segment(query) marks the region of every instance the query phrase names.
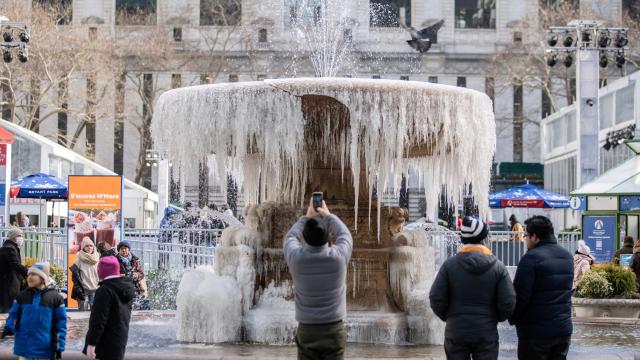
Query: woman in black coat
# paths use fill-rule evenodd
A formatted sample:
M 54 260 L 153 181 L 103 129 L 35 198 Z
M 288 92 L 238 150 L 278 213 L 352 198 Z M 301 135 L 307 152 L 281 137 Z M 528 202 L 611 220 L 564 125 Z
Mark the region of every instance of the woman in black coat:
M 7 313 L 11 307 L 14 300 L 20 292 L 23 287 L 23 280 L 26 279 L 28 269 L 21 264 L 21 257 L 19 245 L 22 241 L 23 231 L 17 228 L 12 228 L 8 233 L 7 239 L 0 249 L 0 313 Z
M 89 359 L 120 360 L 124 359 L 125 351 L 128 339 L 128 332 L 133 300 L 135 296 L 135 288 L 132 280 L 120 274 L 120 264 L 114 256 L 107 256 L 100 259 L 98 266 L 98 277 L 102 279 L 96 292 L 89 322 L 89 329 L 86 336 L 85 346 L 83 351 Z

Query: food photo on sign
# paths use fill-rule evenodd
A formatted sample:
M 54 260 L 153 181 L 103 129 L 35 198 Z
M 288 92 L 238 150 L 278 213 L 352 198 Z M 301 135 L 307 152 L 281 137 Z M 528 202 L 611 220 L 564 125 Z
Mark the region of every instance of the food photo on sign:
M 113 248 L 120 240 L 120 232 L 115 230 L 120 227 L 120 213 L 118 209 L 83 209 L 81 210 L 69 210 L 69 232 L 72 233 L 69 237 L 69 252 L 74 254 L 79 251 L 80 245 L 85 237 L 90 238 L 96 246 L 104 242 L 108 243 Z

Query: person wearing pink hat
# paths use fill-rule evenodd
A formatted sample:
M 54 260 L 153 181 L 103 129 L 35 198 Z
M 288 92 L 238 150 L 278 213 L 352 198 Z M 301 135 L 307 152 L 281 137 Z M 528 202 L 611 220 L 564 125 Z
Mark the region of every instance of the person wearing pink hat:
M 94 303 L 91 312 L 88 330 L 83 351 L 89 359 L 101 359 L 120 360 L 124 359 L 127 341 L 133 300 L 135 296 L 135 287 L 133 281 L 129 278 L 120 273 L 120 262 L 113 256 L 106 256 L 99 259 L 97 273 L 101 281 L 95 295 Z

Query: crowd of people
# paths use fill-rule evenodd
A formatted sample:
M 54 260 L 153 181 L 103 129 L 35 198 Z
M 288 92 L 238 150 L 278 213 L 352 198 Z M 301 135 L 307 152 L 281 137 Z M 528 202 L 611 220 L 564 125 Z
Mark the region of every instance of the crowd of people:
M 142 264 L 139 258 L 131 252 L 131 245 L 126 241 L 119 242 L 115 251 L 107 242 L 101 243 L 97 250 L 90 237 L 84 237 L 76 260 L 70 268 L 72 275 L 72 289 L 71 298 L 78 301 L 78 311 L 91 311 L 88 330 L 83 351 L 89 359 L 123 359 L 127 340 L 130 315 L 136 299 L 146 298 L 146 286 Z M 15 336 L 14 353 L 22 359 L 60 359 L 65 349 L 66 327 L 66 296 L 60 292 L 50 275 L 50 267 L 48 263 L 36 263 L 28 269 L 21 263 L 20 248 L 24 234 L 18 227 L 8 231 L 7 239 L 0 250 L 0 312 L 8 314 L 1 337 Z
M 519 233 L 511 240 L 524 242 L 528 251 L 520 259 L 513 282 L 506 268 L 485 245 L 490 230 L 486 223 L 476 218 L 465 217 L 460 226 L 462 246 L 456 255 L 446 260 L 439 270 L 429 294 L 430 305 L 434 313 L 446 323 L 444 347 L 447 359 L 497 359 L 499 352 L 497 323 L 507 321 L 516 328 L 518 338 L 517 355 L 519 359 L 566 359 L 570 347 L 573 330 L 571 298 L 581 277 L 587 272 L 594 260 L 584 240 L 579 242 L 578 249 L 574 255 L 558 244 L 552 222 L 545 216 L 534 216 L 526 220 L 523 227 L 513 215 L 510 220 L 512 228 Z M 295 338 L 299 359 L 343 359 L 346 347 L 346 333 L 343 321 L 346 316 L 346 275 L 353 248 L 352 236 L 340 219 L 331 213 L 324 202 L 317 209 L 310 203 L 306 215 L 293 225 L 284 238 L 283 252 L 294 283 L 295 316 L 299 326 Z M 637 274 L 640 267 L 640 242 L 630 249 L 633 254 L 632 268 Z M 335 234 L 336 242 L 330 245 L 329 233 Z
M 571 298 L 580 280 L 595 262 L 589 247 L 581 240 L 574 255 L 558 244 L 552 222 L 544 216 L 533 216 L 520 225 L 522 240 L 528 249 L 520 260 L 513 281 L 504 265 L 485 244 L 490 232 L 489 226 L 480 219 L 465 216 L 460 227 L 462 247 L 440 267 L 429 294 L 430 305 L 436 316 L 446 323 L 444 347 L 447 359 L 497 359 L 499 352 L 497 324 L 506 320 L 515 327 L 518 337 L 518 359 L 565 359 L 569 350 L 573 331 Z M 295 318 L 298 323 L 295 339 L 299 359 L 342 359 L 345 354 L 347 334 L 343 321 L 346 316 L 346 276 L 353 249 L 352 235 L 343 222 L 331 212 L 323 201 L 320 207 L 314 208 L 311 201 L 305 215 L 296 222 L 283 239 L 283 253 L 294 283 Z M 120 241 L 114 250 L 106 241 L 97 247 L 89 237 L 84 237 L 76 260 L 70 268 L 73 284 L 71 298 L 77 300 L 80 311 L 91 311 L 83 352 L 90 359 L 123 359 L 127 342 L 130 317 L 136 299 L 146 297 L 145 273 L 139 257 L 132 253 L 130 242 Z M 11 228 L 0 250 L 0 312 L 9 312 L 1 337 L 15 336 L 14 353 L 24 359 L 60 359 L 65 349 L 66 329 L 66 300 L 51 281 L 49 264 L 37 263 L 27 269 L 21 262 L 20 251 L 24 235 L 19 228 Z M 631 267 L 640 285 L 640 243 L 626 237 L 623 247 L 614 254 L 613 262 L 628 254 L 632 255 Z M 512 227 L 519 224 L 516 218 L 511 217 Z M 335 237 L 335 244 L 330 241 L 330 233 Z

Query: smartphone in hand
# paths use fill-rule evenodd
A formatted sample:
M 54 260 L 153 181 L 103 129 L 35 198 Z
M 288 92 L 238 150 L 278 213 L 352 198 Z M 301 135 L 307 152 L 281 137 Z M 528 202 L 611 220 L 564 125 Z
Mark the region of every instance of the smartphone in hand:
M 314 210 L 318 210 L 317 209 L 322 207 L 323 196 L 323 192 L 314 192 L 312 195 L 312 202 Z

